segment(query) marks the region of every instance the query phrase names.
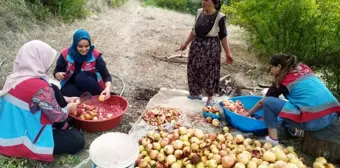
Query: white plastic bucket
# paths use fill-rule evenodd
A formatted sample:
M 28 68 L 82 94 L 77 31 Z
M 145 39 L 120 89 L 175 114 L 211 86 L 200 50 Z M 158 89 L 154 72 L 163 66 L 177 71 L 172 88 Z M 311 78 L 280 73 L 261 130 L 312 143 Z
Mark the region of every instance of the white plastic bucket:
M 107 133 L 100 136 L 94 140 L 90 146 L 90 151 L 89 149 L 90 156 L 92 163 L 92 168 L 134 168 L 135 161 L 137 160 L 139 153 L 139 149 L 138 142 L 131 136 L 127 134 L 116 132 L 112 133 Z

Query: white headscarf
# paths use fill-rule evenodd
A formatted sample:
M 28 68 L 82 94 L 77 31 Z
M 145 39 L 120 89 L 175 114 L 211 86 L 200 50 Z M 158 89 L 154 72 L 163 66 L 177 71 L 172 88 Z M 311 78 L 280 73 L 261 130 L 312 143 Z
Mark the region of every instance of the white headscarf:
M 16 87 L 20 83 L 28 79 L 33 78 L 43 78 L 47 80 L 47 74 L 46 74 L 48 70 L 54 62 L 58 52 L 49 45 L 44 42 L 38 40 L 34 40 L 24 44 L 20 49 L 17 55 L 13 65 L 13 72 L 7 78 L 5 84 L 3 88 L 0 92 L 0 96 L 7 94 L 11 89 Z

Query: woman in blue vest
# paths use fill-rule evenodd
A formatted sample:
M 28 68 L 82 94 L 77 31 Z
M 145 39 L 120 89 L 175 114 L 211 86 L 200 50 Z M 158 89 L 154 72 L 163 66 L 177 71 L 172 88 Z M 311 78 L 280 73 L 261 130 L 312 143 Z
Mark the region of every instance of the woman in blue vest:
M 98 51 L 95 48 L 91 43 L 90 35 L 86 30 L 80 29 L 75 32 L 73 36 L 73 42 L 71 46 L 64 49 L 58 59 L 54 72 L 54 77 L 60 81 L 61 81 L 61 91 L 64 96 L 74 96 L 78 97 L 85 92 L 89 92 L 93 95 L 105 95 L 105 99 L 108 99 L 110 96 L 110 90 L 112 81 L 111 76 L 107 69 L 106 64 L 102 57 L 102 54 Z
M 51 85 L 47 81 L 47 72 L 55 60 L 57 52 L 50 46 L 42 41 L 35 40 L 27 43 L 22 46 L 15 60 L 12 73 L 7 78 L 4 86 L 0 93 L 0 154 L 10 156 L 28 158 L 36 160 L 49 161 L 53 161 L 53 154 L 74 154 L 84 148 L 84 138 L 80 131 L 67 129 L 57 129 L 54 124 L 62 123 L 68 118 L 69 112 L 75 110 L 77 105 L 74 98 L 58 96 L 58 92 L 55 92 Z M 60 105 L 58 102 L 64 101 L 64 104 Z
M 306 65 L 301 63 L 297 63 L 297 60 L 295 56 L 281 54 L 277 54 L 272 56 L 270 61 L 271 73 L 274 77 L 274 82 L 267 92 L 263 99 L 258 102 L 245 116 L 250 116 L 263 107 L 264 111 L 264 120 L 268 130 L 269 136 L 266 137 L 266 140 L 274 144 L 278 143 L 277 125 L 278 126 L 277 116 L 281 117 L 285 123 L 287 123 L 292 127 L 312 132 L 320 130 L 332 124 L 337 117 L 337 115 L 340 111 L 340 104 L 330 91 L 318 77 L 314 75 L 312 70 Z M 288 101 L 285 101 L 278 98 L 282 93 Z

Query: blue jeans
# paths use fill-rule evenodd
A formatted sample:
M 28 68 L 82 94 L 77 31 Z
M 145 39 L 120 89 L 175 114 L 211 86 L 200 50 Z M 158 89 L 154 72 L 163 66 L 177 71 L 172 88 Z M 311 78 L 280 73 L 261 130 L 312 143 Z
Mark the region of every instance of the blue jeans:
M 285 101 L 278 98 L 272 97 L 267 97 L 264 101 L 264 106 L 263 104 L 264 112 L 264 119 L 265 123 L 268 128 L 277 128 L 278 124 L 277 117 L 281 111 L 285 103 Z M 291 120 L 286 118 L 282 118 L 284 122 L 288 123 L 290 126 L 307 131 L 317 131 L 322 129 L 328 126 L 333 122 L 337 115 L 337 113 L 335 112 L 330 114 L 314 120 L 308 122 L 302 123 L 297 123 Z

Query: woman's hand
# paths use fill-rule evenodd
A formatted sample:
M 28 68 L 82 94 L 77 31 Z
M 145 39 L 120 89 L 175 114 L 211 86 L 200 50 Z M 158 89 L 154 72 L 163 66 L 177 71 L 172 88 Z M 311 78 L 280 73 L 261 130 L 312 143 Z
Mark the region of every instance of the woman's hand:
M 110 97 L 110 87 L 106 87 L 102 92 L 102 93 L 100 94 L 105 96 L 105 100 L 109 99 Z
M 248 112 L 246 113 L 244 113 L 243 116 L 248 117 L 252 115 Z
M 64 72 L 57 72 L 56 75 L 56 79 L 60 80 L 64 80 L 66 76 L 66 73 Z
M 188 44 L 185 43 L 181 44 L 179 49 L 175 51 L 182 51 L 186 50 L 187 46 L 187 45 Z
M 68 97 L 64 96 L 65 99 L 67 103 L 72 103 L 79 102 L 78 99 L 79 101 L 79 97 Z
M 79 104 L 79 102 L 74 102 L 72 103 L 68 103 L 67 107 L 66 105 L 66 109 L 67 109 L 69 114 L 75 111 L 77 107 Z
M 226 63 L 228 64 L 232 64 L 233 60 L 232 55 L 229 51 L 227 54 L 226 52 Z

